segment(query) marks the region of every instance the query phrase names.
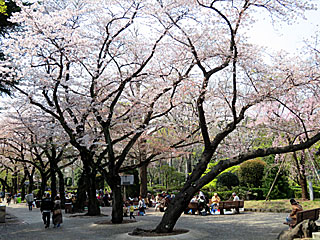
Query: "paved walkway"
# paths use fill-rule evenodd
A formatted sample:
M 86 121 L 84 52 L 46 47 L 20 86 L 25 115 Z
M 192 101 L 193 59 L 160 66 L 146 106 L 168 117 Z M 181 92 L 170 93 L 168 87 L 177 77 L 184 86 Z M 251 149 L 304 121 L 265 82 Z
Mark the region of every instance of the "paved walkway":
M 31 211 L 23 204 L 13 204 L 7 207 L 7 213 L 13 218 L 7 219 L 6 223 L 0 223 L 0 240 L 43 240 L 64 239 L 62 240 L 108 239 L 118 240 L 119 239 L 139 239 L 138 237 L 128 236 L 127 233 L 138 227 L 146 229 L 154 229 L 159 222 L 163 213 L 153 211 L 153 209 L 148 209 L 146 216 L 136 216 L 137 222 L 128 224 L 108 225 L 94 224 L 99 221 L 110 220 L 111 207 L 102 208 L 102 213 L 110 216 L 88 217 L 84 216 L 71 218 L 72 214 L 64 214 L 63 223 L 59 229 L 52 228 L 52 223 L 49 229 L 45 229 L 41 217 L 39 209 L 35 208 Z M 267 213 L 245 212 L 240 214 L 212 215 L 208 216 L 188 215 L 182 215 L 175 228 L 189 229 L 190 233 L 168 237 L 163 237 L 143 238 L 144 240 L 151 239 L 202 239 L 255 240 L 260 240 L 276 239 L 277 235 L 283 230 L 288 228 L 282 224 L 287 214 L 288 213 Z

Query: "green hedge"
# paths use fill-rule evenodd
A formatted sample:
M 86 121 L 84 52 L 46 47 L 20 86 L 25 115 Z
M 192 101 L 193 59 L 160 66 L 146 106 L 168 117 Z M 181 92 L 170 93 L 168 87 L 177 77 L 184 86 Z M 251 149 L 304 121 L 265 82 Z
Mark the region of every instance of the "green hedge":
M 299 198 L 302 198 L 302 191 L 300 187 L 294 186 L 295 187 L 290 187 L 291 191 L 292 189 L 293 194 L 291 195 L 294 195 L 289 197 Z M 314 198 L 320 198 L 320 187 L 318 186 L 313 186 L 313 192 Z M 309 190 L 308 193 L 309 195 Z

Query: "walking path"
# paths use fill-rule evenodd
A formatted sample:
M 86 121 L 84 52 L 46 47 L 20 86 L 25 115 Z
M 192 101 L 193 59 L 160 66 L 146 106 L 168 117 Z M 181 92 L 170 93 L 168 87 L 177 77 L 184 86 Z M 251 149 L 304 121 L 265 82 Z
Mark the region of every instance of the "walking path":
M 25 204 L 13 204 L 7 207 L 7 212 L 11 218 L 6 220 L 6 223 L 0 223 L 0 239 L 3 240 L 57 240 L 83 240 L 90 239 L 101 240 L 111 239 L 115 240 L 122 239 L 128 240 L 133 239 L 139 239 L 139 237 L 129 236 L 127 233 L 138 227 L 146 229 L 154 229 L 161 219 L 163 213 L 156 212 L 152 209 L 148 209 L 146 216 L 136 216 L 137 222 L 126 224 L 108 225 L 94 224 L 97 222 L 111 219 L 111 207 L 106 207 L 102 208 L 102 213 L 109 216 L 89 217 L 91 216 L 71 217 L 73 214 L 63 214 L 63 225 L 59 228 L 53 228 L 52 222 L 49 229 L 45 229 L 42 220 L 40 210 L 35 208 L 30 212 Z M 272 213 L 266 212 L 262 213 L 252 212 L 246 212 L 239 214 L 213 215 L 208 216 L 188 215 L 182 215 L 176 225 L 177 229 L 189 229 L 189 233 L 167 237 L 162 237 L 142 238 L 145 240 L 151 239 L 155 240 L 160 239 L 201 239 L 256 240 L 262 240 L 275 239 L 279 233 L 288 228 L 283 223 L 287 213 Z

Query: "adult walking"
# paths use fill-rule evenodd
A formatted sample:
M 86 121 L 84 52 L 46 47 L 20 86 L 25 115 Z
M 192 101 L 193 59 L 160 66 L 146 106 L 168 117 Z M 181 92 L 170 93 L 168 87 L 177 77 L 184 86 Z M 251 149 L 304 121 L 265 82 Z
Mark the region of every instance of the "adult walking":
M 31 193 L 26 196 L 26 200 L 28 205 L 29 211 L 32 211 L 33 201 L 34 203 L 34 197 L 33 193 Z
M 59 228 L 61 223 L 62 223 L 62 216 L 61 205 L 61 201 L 59 197 L 60 196 L 56 196 L 54 203 L 54 205 L 52 219 L 54 226 L 54 228 L 57 227 Z
M 54 204 L 51 198 L 49 193 L 47 193 L 45 198 L 43 200 L 42 198 L 40 210 L 42 214 L 42 218 L 45 225 L 45 228 L 49 228 L 50 224 L 50 215 L 53 210 Z

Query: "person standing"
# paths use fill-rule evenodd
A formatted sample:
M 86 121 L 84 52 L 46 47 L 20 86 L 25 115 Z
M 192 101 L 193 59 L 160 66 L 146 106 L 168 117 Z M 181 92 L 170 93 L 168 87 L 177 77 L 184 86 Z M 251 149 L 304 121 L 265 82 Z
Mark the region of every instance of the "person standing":
M 134 210 L 133 202 L 130 202 L 130 206 L 129 210 L 130 214 L 130 219 L 134 218 L 135 219 L 134 213 L 135 209 Z
M 45 198 L 43 200 L 42 198 L 40 210 L 42 214 L 42 218 L 45 225 L 45 228 L 49 228 L 50 224 L 50 214 L 53 210 L 54 204 L 51 198 L 49 193 L 47 193 Z
M 145 215 L 145 209 L 146 207 L 144 199 L 140 196 L 139 195 L 139 200 L 138 204 L 139 214 L 144 215 Z
M 52 219 L 54 226 L 54 228 L 57 227 L 59 228 L 61 223 L 62 223 L 62 216 L 61 205 L 61 201 L 59 197 L 60 196 L 56 196 L 54 203 L 54 205 Z
M 31 193 L 26 196 L 26 200 L 28 205 L 29 211 L 32 211 L 33 201 L 34 203 L 34 198 L 33 193 Z

